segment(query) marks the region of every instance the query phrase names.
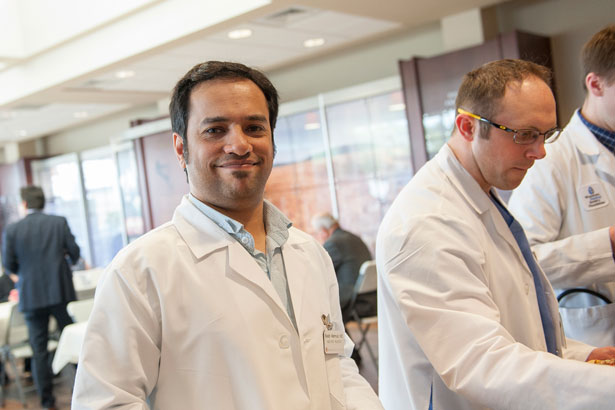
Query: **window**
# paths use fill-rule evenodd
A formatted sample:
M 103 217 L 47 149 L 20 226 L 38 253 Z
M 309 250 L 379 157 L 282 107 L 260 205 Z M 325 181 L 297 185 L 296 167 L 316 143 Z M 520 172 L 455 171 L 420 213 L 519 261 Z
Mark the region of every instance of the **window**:
M 347 229 L 361 236 L 373 250 L 378 226 L 384 214 L 401 189 L 412 178 L 408 129 L 399 79 L 395 78 L 355 87 L 315 98 L 283 105 L 275 134 L 277 152 L 272 173 L 267 186 L 266 197 L 286 213 L 295 226 L 312 234 L 311 217 L 317 213 L 327 211 L 339 216 L 340 224 Z

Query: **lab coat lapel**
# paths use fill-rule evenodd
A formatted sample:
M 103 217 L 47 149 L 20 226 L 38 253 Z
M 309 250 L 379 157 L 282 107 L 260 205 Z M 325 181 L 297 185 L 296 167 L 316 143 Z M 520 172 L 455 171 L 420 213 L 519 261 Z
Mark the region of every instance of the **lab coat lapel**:
M 175 212 L 173 219 L 173 223 L 197 260 L 201 259 L 215 251 L 226 247 L 228 251 L 228 261 L 226 274 L 238 278 L 244 279 L 271 300 L 273 304 L 283 311 L 286 317 L 288 317 L 286 310 L 266 273 L 260 267 L 250 254 L 234 239 L 195 207 L 185 196 Z
M 228 266 L 227 275 L 234 275 L 246 280 L 255 288 L 257 292 L 262 292 L 288 317 L 286 309 L 282 304 L 281 300 L 266 273 L 260 267 L 254 259 L 239 242 L 234 242 L 228 245 Z
M 312 273 L 306 270 L 308 266 L 313 266 L 308 259 L 300 246 L 300 242 L 291 235 L 288 241 L 283 247 L 283 253 L 284 263 L 286 270 L 288 285 L 297 324 L 302 323 L 303 305 L 306 288 L 306 277 Z
M 507 242 L 522 264 L 526 269 L 526 274 L 530 276 L 532 275 L 528 267 L 516 241 L 505 221 L 490 198 L 482 189 L 478 183 L 459 162 L 448 145 L 444 145 L 438 154 L 437 159 L 439 164 L 448 176 L 452 184 L 464 198 L 467 203 L 483 218 L 487 218 L 491 221 L 485 221 L 487 229 L 491 231 L 494 226 L 498 235 Z M 496 197 L 503 203 L 495 190 L 493 190 Z

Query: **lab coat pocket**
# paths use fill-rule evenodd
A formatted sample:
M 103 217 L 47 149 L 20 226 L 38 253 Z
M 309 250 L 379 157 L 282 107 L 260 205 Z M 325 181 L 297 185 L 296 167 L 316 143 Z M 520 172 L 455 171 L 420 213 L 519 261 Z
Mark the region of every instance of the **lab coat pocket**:
M 615 302 L 609 304 L 577 308 L 570 308 L 560 307 L 560 312 L 566 336 L 572 339 L 578 340 L 596 346 L 608 346 L 615 345 Z
M 339 356 L 337 355 L 325 355 L 327 374 L 330 394 L 331 396 L 331 410 L 345 410 L 345 398 L 342 381 Z

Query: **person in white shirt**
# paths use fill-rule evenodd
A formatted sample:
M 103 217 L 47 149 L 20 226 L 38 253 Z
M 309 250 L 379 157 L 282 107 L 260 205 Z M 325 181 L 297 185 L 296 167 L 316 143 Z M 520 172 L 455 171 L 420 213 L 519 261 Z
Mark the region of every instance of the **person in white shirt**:
M 612 409 L 615 399 L 614 368 L 583 362 L 587 360 L 615 358 L 615 347 L 594 348 L 564 337 L 557 312 L 557 302 L 547 279 L 534 259 L 522 229 L 508 211 L 494 188 L 509 190 L 518 186 L 529 168 L 545 155 L 544 143 L 557 139 L 555 102 L 550 86 L 549 70 L 530 62 L 518 60 L 498 60 L 478 68 L 465 75 L 456 99 L 457 114 L 453 134 L 436 156 L 420 169 L 395 200 L 379 228 L 376 251 L 379 280 L 379 393 L 386 410 L 429 409 Z
M 531 169 L 522 183 L 511 195 L 509 207 L 527 232 L 529 241 L 541 265 L 559 296 L 566 290 L 576 289 L 581 290 L 561 299 L 561 311 L 567 335 L 592 344 L 615 344 L 615 264 L 615 100 L 615 25 L 611 25 L 596 33 L 585 45 L 582 52 L 586 96 L 582 107 L 574 113 L 557 143 L 548 147 L 546 158 Z M 610 305 L 588 294 L 586 290 L 598 292 Z
M 189 194 L 183 198 L 171 221 L 142 236 L 120 252 L 106 270 L 99 283 L 78 366 L 72 405 L 73 410 L 113 408 L 286 410 L 291 409 L 383 409 L 378 398 L 349 356 L 354 345 L 343 331 L 335 271 L 325 250 L 310 236 L 292 227 L 289 219 L 263 198 L 265 185 L 271 171 L 275 149 L 272 137 L 279 107 L 276 89 L 262 73 L 241 64 L 211 61 L 194 66 L 175 86 L 170 106 L 175 154 L 189 181 Z

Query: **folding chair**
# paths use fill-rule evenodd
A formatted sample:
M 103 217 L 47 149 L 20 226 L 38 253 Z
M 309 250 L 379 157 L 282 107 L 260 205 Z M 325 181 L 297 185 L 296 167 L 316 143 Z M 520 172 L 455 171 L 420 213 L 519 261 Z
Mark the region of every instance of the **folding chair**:
M 6 365 L 10 365 L 15 378 L 15 382 L 17 387 L 19 398 L 24 408 L 27 406 L 23 387 L 21 381 L 22 374 L 19 371 L 16 363 L 17 359 L 22 359 L 32 357 L 33 352 L 29 343 L 28 331 L 23 314 L 19 311 L 17 302 L 11 308 L 8 322 L 4 334 L 0 335 L 1 339 L 0 356 L 4 364 L 0 373 L 0 380 L 4 380 Z M 48 349 L 51 351 L 55 349 L 57 345 L 57 341 L 51 339 L 51 333 L 57 326 L 54 317 L 50 322 L 50 339 L 48 343 Z M 4 387 L 0 382 L 0 407 L 4 407 Z
M 67 310 L 69 314 L 75 323 L 83 322 L 87 321 L 91 312 L 93 305 L 94 301 L 93 297 L 89 299 L 80 300 L 69 302 L 67 306 Z
M 356 321 L 360 334 L 360 338 L 356 344 L 357 351 L 360 351 L 361 347 L 365 345 L 371 358 L 378 370 L 378 360 L 374 353 L 372 348 L 367 339 L 367 334 L 372 324 L 377 323 L 377 315 L 372 313 L 368 316 L 358 308 L 357 300 L 360 295 L 365 295 L 377 291 L 377 275 L 376 262 L 372 260 L 364 262 L 361 266 L 356 282 L 349 306 L 351 314 L 352 320 Z

